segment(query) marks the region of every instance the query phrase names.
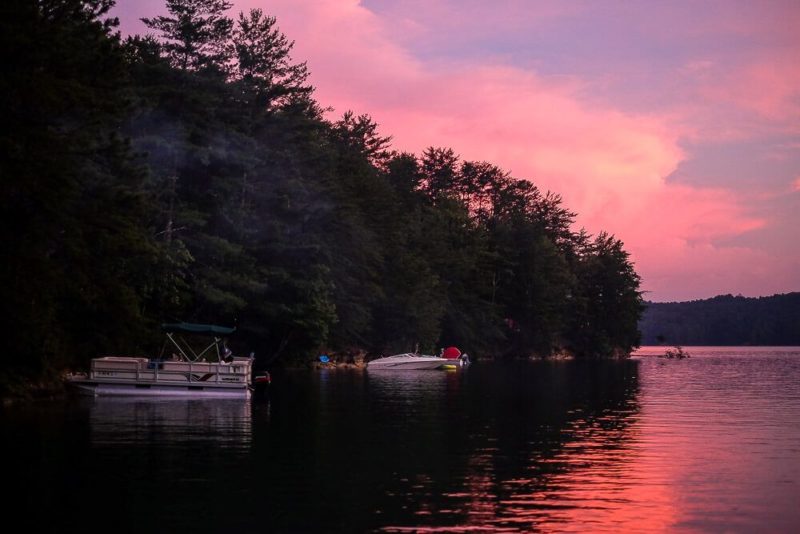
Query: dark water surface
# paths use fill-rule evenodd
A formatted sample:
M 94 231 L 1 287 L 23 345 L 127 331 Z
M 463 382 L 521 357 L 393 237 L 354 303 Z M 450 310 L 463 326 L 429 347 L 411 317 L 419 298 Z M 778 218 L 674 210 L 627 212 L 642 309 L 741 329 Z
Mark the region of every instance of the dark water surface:
M 351 370 L 288 372 L 274 376 L 271 400 L 236 401 L 134 400 L 90 399 L 5 406 L 0 413 L 5 465 L 6 517 L 24 518 L 26 530 L 104 532 L 478 532 L 800 532 L 800 348 L 689 348 L 693 358 L 678 361 L 655 358 L 664 349 L 644 349 L 631 360 L 610 362 L 475 363 L 464 372 L 419 371 L 371 373 Z

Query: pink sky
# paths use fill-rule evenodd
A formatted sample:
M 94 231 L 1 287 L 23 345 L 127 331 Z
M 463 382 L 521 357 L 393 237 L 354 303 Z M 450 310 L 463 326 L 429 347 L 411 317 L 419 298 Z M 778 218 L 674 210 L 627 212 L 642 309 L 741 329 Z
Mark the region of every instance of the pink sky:
M 612 232 L 625 243 L 641 276 L 647 300 L 664 301 L 698 299 L 726 293 L 760 296 L 800 290 L 800 31 L 800 3 L 789 1 L 564 2 L 452 0 L 238 0 L 230 14 L 256 6 L 277 18 L 281 31 L 295 41 L 294 60 L 308 62 L 319 103 L 333 107 L 332 119 L 348 110 L 371 115 L 385 135 L 392 135 L 394 148 L 419 154 L 428 146 L 451 147 L 465 160 L 486 160 L 563 197 L 568 208 L 578 212 L 577 227 Z M 162 0 L 118 0 L 116 11 L 125 33 L 146 33 L 138 18 L 164 12 Z

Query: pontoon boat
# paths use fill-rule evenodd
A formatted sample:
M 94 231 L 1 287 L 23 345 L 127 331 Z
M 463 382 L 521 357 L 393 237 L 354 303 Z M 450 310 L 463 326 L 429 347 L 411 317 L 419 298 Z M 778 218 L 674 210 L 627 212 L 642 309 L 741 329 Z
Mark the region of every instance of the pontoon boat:
M 98 396 L 165 396 L 250 398 L 253 357 L 233 357 L 225 345 L 225 338 L 234 332 L 235 328 L 198 324 L 176 323 L 162 325 L 168 340 L 177 351 L 168 358 L 149 359 L 144 357 L 106 356 L 93 359 L 89 372 L 70 375 L 67 380 L 81 393 Z M 213 340 L 201 351 L 196 351 L 179 334 L 205 337 Z

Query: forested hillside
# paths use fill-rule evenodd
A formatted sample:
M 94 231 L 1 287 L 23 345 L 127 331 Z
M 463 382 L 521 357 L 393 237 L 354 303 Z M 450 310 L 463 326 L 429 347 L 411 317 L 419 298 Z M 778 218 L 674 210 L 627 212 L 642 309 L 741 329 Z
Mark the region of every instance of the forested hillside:
M 647 303 L 640 324 L 643 345 L 667 344 L 672 345 L 752 345 L 793 346 L 800 345 L 800 293 L 787 293 L 768 297 L 750 298 L 728 295 L 718 296 L 710 299 L 687 302 L 663 303 Z
M 10 0 L 3 2 L 0 34 L 2 55 L 0 142 L 4 258 L 0 272 L 6 333 L 4 381 L 50 376 L 66 368 L 83 366 L 98 353 L 150 353 L 160 343 L 159 322 L 179 320 L 237 325 L 239 350 L 254 350 L 261 364 L 307 357 L 321 351 L 432 351 L 446 344 L 457 344 L 475 355 L 522 356 L 566 350 L 583 357 L 627 352 L 637 344 L 641 302 L 638 277 L 620 240 L 611 235 L 572 231 L 576 217 L 558 196 L 487 162 L 462 160 L 453 149 L 432 147 L 417 155 L 393 151 L 390 139 L 368 115 L 347 111 L 332 120 L 308 83 L 308 65 L 291 57 L 293 43 L 279 31 L 277 21 L 258 10 L 233 15 L 224 0 L 167 0 L 167 15 L 145 20 L 153 36 L 120 37 L 108 15 L 112 0 Z M 431 139 L 431 144 L 446 145 L 447 139 Z

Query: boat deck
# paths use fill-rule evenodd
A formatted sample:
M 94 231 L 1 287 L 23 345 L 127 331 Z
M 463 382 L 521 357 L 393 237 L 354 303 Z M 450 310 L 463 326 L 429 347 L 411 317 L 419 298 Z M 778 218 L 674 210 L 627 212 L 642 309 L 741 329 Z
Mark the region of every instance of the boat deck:
M 125 395 L 220 396 L 249 397 L 252 367 L 252 361 L 248 358 L 234 358 L 231 363 L 223 362 L 214 363 L 206 362 L 163 361 L 137 357 L 106 356 L 92 360 L 90 372 L 86 376 L 75 375 L 69 379 L 82 393 L 98 395 Z

